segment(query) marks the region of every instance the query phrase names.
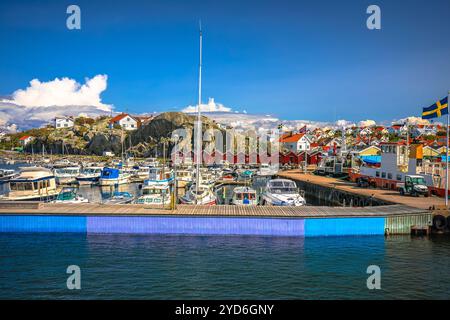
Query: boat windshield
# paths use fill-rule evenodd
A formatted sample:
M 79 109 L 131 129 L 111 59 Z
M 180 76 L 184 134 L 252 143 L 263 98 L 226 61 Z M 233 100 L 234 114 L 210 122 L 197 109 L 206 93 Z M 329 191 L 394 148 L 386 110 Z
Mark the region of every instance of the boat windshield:
M 279 194 L 290 194 L 297 193 L 297 188 L 294 182 L 290 181 L 272 181 L 269 185 L 269 192 Z

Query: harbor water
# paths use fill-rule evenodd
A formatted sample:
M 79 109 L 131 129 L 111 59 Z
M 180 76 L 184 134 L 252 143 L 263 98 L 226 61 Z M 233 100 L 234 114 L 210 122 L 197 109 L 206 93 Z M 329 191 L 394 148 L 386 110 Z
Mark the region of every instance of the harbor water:
M 0 299 L 446 299 L 450 298 L 450 281 L 448 277 L 450 238 L 377 237 L 297 238 L 218 236 L 165 236 L 56 234 L 30 234 L 6 233 L 0 235 Z M 81 270 L 81 290 L 68 290 L 66 286 L 67 277 L 66 270 L 69 265 L 78 265 Z M 375 264 L 381 268 L 381 290 L 369 290 L 366 284 L 368 276 L 367 267 Z

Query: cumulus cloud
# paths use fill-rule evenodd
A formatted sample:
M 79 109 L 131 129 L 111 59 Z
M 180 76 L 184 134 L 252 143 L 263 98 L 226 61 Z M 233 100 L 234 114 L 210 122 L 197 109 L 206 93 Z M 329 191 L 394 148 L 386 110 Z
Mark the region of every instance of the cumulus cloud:
M 360 121 L 358 124 L 359 127 L 369 127 L 377 125 L 375 124 L 377 123 L 373 120 L 362 120 L 364 121 Z
M 214 98 L 209 98 L 208 103 L 206 104 L 201 104 L 200 107 L 200 111 L 203 112 L 231 112 L 231 108 L 223 106 L 225 105 L 218 103 L 214 102 Z M 194 113 L 198 111 L 198 109 L 197 105 L 195 106 L 189 106 L 183 109 L 182 111 L 186 113 Z
M 101 103 L 101 93 L 105 91 L 107 87 L 107 75 L 97 75 L 90 79 L 86 78 L 85 83 L 82 85 L 76 81 L 66 77 L 59 79 L 59 78 L 46 82 L 42 82 L 37 79 L 30 80 L 30 86 L 25 89 L 16 90 L 12 95 L 12 100 L 5 99 L 1 102 L 10 103 L 26 107 L 42 107 L 65 106 L 92 106 L 104 111 L 109 111 L 112 106 Z
M 107 75 L 98 75 L 90 79 L 86 79 L 83 85 L 72 79 L 66 77 L 59 79 L 59 78 L 46 82 L 42 82 L 37 79 L 30 81 L 30 86 L 25 89 L 16 90 L 11 96 L 0 98 L 0 127 L 12 131 L 18 128 L 25 129 L 42 126 L 48 123 L 57 116 L 77 116 L 81 115 L 93 117 L 110 113 L 112 106 L 101 102 L 101 93 L 105 91 L 107 87 Z
M 351 127 L 355 126 L 355 123 L 347 120 L 337 120 L 335 124 L 338 127 Z
M 407 122 L 411 125 L 426 125 L 431 123 L 426 119 L 423 119 L 419 117 L 406 117 L 408 118 L 404 118 L 397 121 L 392 122 L 392 124 L 404 124 Z

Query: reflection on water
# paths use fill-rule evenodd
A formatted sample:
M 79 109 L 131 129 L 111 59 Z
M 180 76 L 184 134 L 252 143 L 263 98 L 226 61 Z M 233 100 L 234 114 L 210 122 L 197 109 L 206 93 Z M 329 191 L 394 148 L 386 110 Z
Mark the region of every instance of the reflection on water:
M 132 183 L 128 184 L 114 186 L 104 186 L 100 187 L 100 186 L 81 185 L 79 188 L 79 194 L 88 199 L 90 203 L 101 203 L 105 200 L 110 198 L 112 194 L 117 191 L 122 192 L 128 192 L 132 195 L 136 197 L 140 196 L 142 193 L 140 186 L 140 183 Z
M 296 238 L 224 236 L 105 235 L 62 234 L 0 234 L 0 298 L 4 298 L 117 299 L 406 299 L 450 299 L 450 280 L 446 275 L 450 262 L 450 238 L 414 239 L 407 237 L 358 237 Z M 80 265 L 82 273 L 82 290 L 66 290 L 66 267 L 72 264 Z M 366 271 L 369 265 L 378 265 L 381 269 L 381 290 L 368 290 L 366 284 L 368 275 Z

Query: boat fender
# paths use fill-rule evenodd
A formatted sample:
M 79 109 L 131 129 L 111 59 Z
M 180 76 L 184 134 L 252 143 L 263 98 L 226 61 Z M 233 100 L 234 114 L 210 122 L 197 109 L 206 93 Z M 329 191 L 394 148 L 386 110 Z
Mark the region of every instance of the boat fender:
M 433 218 L 433 227 L 438 230 L 441 230 L 445 229 L 447 225 L 447 221 L 445 217 L 441 215 L 435 215 Z

